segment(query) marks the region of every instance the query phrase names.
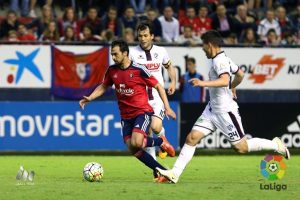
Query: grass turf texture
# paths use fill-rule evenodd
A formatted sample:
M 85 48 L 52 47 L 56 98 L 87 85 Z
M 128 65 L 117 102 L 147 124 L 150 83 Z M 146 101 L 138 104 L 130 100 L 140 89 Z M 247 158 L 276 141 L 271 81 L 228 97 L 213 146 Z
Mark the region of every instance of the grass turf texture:
M 133 157 L 129 156 L 0 156 L 0 200 L 20 199 L 24 200 L 43 199 L 101 199 L 105 200 L 114 199 L 120 200 L 125 199 L 161 200 L 165 199 L 172 200 L 179 199 L 183 200 L 192 199 L 298 199 L 300 194 L 300 156 L 293 155 L 291 161 L 284 161 L 287 165 L 286 173 L 282 180 L 275 181 L 276 184 L 287 184 L 287 190 L 275 191 L 277 190 L 260 190 L 260 184 L 272 184 L 273 186 L 274 181 L 266 181 L 260 174 L 259 165 L 264 156 L 195 156 L 181 177 L 180 181 L 176 185 L 172 184 L 158 184 L 152 182 L 152 172 Z M 91 183 L 82 180 L 82 170 L 84 165 L 91 161 L 95 161 L 101 163 L 104 169 L 104 177 L 100 183 Z M 16 174 L 21 164 L 28 170 L 32 169 L 37 173 L 33 185 L 18 185 L 15 179 Z M 164 160 L 158 159 L 163 165 L 171 167 L 175 161 L 175 158 L 168 158 Z

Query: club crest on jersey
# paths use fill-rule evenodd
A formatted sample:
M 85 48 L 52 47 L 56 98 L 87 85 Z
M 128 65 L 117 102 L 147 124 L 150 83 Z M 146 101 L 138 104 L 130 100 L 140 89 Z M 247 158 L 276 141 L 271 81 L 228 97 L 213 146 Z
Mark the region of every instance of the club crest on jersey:
M 114 73 L 113 78 L 117 78 L 118 77 L 116 73 L 115 75 Z
M 156 53 L 154 53 L 154 57 L 157 58 L 158 56 L 158 54 Z
M 129 77 L 130 76 L 131 79 L 134 75 L 133 74 L 133 73 L 130 73 Z
M 138 55 L 138 58 L 136 59 L 143 59 L 143 55 Z

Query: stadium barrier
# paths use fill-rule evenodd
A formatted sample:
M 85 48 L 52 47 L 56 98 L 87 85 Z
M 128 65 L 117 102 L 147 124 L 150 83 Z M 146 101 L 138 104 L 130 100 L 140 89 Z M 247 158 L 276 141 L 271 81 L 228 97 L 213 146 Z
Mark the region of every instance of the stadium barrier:
M 247 90 L 300 90 L 300 81 L 299 77 L 300 71 L 300 65 L 298 57 L 299 52 L 299 48 L 256 48 L 226 47 L 224 49 L 226 53 L 245 73 L 245 77 L 243 82 L 238 89 Z M 51 45 L 1 45 L 0 52 L 0 88 L 50 88 L 53 75 L 51 71 L 54 62 L 51 49 Z M 177 81 L 186 71 L 186 58 L 193 57 L 196 59 L 197 71 L 204 75 L 204 79 L 208 79 L 208 70 L 206 56 L 200 47 L 183 47 L 179 46 L 175 47 L 165 46 L 175 68 L 177 76 Z M 86 46 L 58 45 L 57 48 L 64 52 L 71 52 L 77 55 L 89 54 L 104 46 Z M 32 62 L 38 68 L 34 71 L 25 69 L 22 74 L 18 67 L 25 62 Z M 76 71 L 81 78 L 85 72 L 83 66 L 87 67 L 87 63 L 82 63 L 82 59 L 78 58 L 76 65 Z M 170 82 L 165 69 L 163 75 L 165 79 L 165 87 L 167 88 Z M 111 57 L 109 57 L 109 64 L 113 63 Z M 156 65 L 156 63 L 149 63 L 149 65 Z
M 46 151 L 122 151 L 127 150 L 122 138 L 120 118 L 117 102 L 93 102 L 86 106 L 85 110 L 80 110 L 78 102 L 0 102 L 0 151 L 33 151 L 37 152 Z M 164 125 L 170 141 L 177 150 L 179 146 L 179 134 L 178 123 L 180 119 L 175 120 L 165 120 Z M 176 102 L 171 102 L 171 106 L 178 116 L 179 112 L 179 104 Z
M 240 104 L 239 112 L 241 114 L 243 126 L 246 136 L 250 138 L 257 137 L 269 139 L 273 139 L 275 137 L 281 137 L 288 148 L 296 148 L 300 149 L 300 103 L 280 104 L 282 103 L 265 103 L 263 104 L 251 103 Z M 184 144 L 186 136 L 190 131 L 198 117 L 200 116 L 206 105 L 207 104 L 187 104 L 181 103 L 180 106 L 181 113 L 180 136 L 180 147 Z M 221 132 L 218 130 L 204 138 L 198 145 L 198 148 L 213 149 L 231 148 L 229 143 Z

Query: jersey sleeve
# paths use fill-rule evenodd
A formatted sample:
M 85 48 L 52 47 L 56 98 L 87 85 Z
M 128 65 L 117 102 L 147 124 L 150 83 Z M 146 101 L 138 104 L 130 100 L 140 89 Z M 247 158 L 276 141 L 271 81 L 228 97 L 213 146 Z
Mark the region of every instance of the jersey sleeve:
M 213 67 L 216 72 L 217 73 L 219 77 L 223 74 L 227 74 L 226 73 L 230 75 L 230 64 L 227 59 L 221 58 L 223 59 L 215 59 L 214 62 Z
M 168 53 L 167 53 L 166 49 L 162 47 L 163 58 L 162 63 L 164 65 L 168 64 L 170 62 L 170 58 Z
M 156 78 L 153 76 L 151 74 L 147 68 L 142 65 L 140 65 L 140 71 L 142 79 L 144 80 L 147 86 L 152 87 L 156 86 L 158 82 Z
M 106 85 L 107 86 L 112 86 L 113 84 L 113 82 L 110 73 L 111 75 L 111 71 L 109 67 L 105 74 L 104 80 L 102 84 Z
M 154 87 L 158 84 L 158 80 L 153 76 L 151 75 L 150 77 L 146 77 L 144 78 L 145 82 L 148 87 Z
M 238 72 L 239 68 L 238 64 L 237 66 L 229 57 L 230 69 L 231 67 L 231 73 L 235 74 L 236 73 Z

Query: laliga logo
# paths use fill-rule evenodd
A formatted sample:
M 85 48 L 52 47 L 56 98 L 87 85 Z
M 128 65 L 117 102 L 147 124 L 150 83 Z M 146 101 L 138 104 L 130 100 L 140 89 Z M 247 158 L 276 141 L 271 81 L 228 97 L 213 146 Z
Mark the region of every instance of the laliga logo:
M 267 80 L 273 79 L 277 74 L 284 64 L 284 58 L 280 58 L 272 59 L 272 55 L 264 55 L 260 60 L 254 67 L 252 70 L 252 73 L 250 77 L 248 78 L 254 80 L 254 83 L 263 83 Z
M 267 154 L 263 160 L 261 160 L 260 167 L 262 176 L 269 180 L 274 181 L 272 180 L 282 179 L 285 173 L 286 165 L 282 159 L 283 159 L 283 157 L 279 155 L 275 155 Z
M 285 173 L 285 171 L 287 167 L 283 160 L 283 157 L 279 155 L 275 155 L 267 154 L 263 160 L 261 160 L 260 165 L 261 175 L 265 178 L 270 181 L 274 181 L 280 179 L 282 179 Z M 279 191 L 288 189 L 286 184 L 276 184 L 275 181 L 272 185 L 272 183 L 268 184 L 260 184 L 260 190 L 274 190 Z

